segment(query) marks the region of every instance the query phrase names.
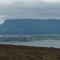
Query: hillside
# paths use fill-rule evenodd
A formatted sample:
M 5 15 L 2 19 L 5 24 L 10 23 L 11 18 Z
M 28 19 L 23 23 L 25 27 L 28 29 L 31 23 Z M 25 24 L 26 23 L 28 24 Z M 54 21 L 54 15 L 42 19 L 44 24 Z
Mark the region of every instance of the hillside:
M 44 35 L 42 34 L 48 35 L 46 34 L 50 35 L 53 35 L 58 34 L 56 35 L 60 34 L 60 20 L 51 20 L 53 19 L 49 20 L 51 19 L 47 20 L 35 19 L 9 19 L 5 21 L 6 22 L 1 25 L 0 26 L 0 35 Z

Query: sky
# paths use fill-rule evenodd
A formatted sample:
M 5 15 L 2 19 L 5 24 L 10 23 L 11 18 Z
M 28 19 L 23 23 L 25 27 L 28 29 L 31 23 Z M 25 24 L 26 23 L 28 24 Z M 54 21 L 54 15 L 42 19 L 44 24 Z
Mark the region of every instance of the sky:
M 0 23 L 3 19 L 4 18 L 6 17 L 7 18 L 60 18 L 60 0 L 0 0 L 0 17 L 4 17 L 2 19 L 0 19 Z

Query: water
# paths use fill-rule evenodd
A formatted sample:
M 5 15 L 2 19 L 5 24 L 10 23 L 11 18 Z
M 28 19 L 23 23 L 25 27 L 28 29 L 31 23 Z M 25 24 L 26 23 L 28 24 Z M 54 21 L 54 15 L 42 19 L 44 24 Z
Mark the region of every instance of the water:
M 22 45 L 29 46 L 42 47 L 49 47 L 60 48 L 60 40 L 41 40 L 39 41 L 28 41 L 26 42 L 18 41 L 6 42 L 2 41 L 4 42 L 0 42 L 0 44 L 8 44 L 11 45 L 9 44 L 16 45 Z
M 6 22 L 1 25 L 0 26 L 0 35 L 8 35 L 6 36 L 11 35 L 17 35 L 21 36 L 22 35 L 27 35 L 27 37 L 25 36 L 23 39 L 19 38 L 15 38 L 15 37 L 11 39 L 4 39 L 6 38 L 2 39 L 4 38 L 0 39 L 0 44 L 7 44 L 20 45 L 34 46 L 39 47 L 51 47 L 60 48 L 60 20 L 56 19 L 9 19 L 5 21 Z M 36 36 L 34 38 L 34 35 L 38 35 Z M 38 37 L 42 35 L 43 37 Z M 45 37 L 46 35 L 49 37 Z M 31 39 L 32 34 L 33 36 Z
M 10 34 L 9 36 L 5 35 L 1 37 L 0 38 L 0 44 L 7 44 L 11 45 L 9 44 L 16 45 L 22 45 L 29 46 L 42 47 L 49 47 L 60 48 L 60 36 L 43 36 L 39 35 L 41 36 L 38 35 L 34 35 L 36 36 L 32 35 L 26 35 L 28 36 L 22 35 L 24 36 L 20 35 L 21 36 L 17 35 L 12 36 L 14 35 L 11 36 Z M 42 40 L 42 38 L 43 38 L 43 39 Z

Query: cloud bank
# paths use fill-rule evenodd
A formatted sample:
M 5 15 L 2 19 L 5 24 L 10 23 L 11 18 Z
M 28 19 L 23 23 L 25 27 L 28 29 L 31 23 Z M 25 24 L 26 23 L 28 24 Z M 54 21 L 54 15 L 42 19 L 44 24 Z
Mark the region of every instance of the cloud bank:
M 0 0 L 0 16 L 3 16 L 1 17 L 5 16 L 9 18 L 60 18 L 60 0 Z

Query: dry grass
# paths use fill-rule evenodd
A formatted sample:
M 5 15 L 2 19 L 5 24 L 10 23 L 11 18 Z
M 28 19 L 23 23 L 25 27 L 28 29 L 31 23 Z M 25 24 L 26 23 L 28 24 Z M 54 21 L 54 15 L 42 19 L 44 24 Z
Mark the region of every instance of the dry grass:
M 6 45 L 0 45 L 0 60 L 60 60 L 60 49 L 50 48 L 45 48 L 39 47 L 41 48 L 33 47 L 24 46 L 20 46 Z

